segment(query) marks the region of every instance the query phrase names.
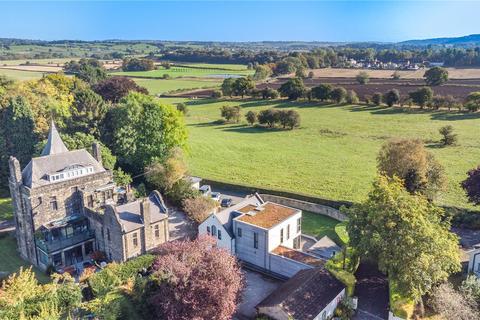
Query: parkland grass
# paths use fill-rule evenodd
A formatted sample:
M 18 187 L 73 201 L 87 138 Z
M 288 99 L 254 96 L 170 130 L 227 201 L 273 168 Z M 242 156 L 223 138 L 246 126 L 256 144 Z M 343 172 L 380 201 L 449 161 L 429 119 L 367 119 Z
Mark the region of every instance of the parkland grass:
M 40 72 L 28 71 L 20 70 L 4 69 L 0 68 L 0 75 L 3 75 L 10 79 L 15 80 L 24 81 L 22 80 L 27 80 L 38 79 L 42 78 L 44 73 Z
M 162 78 L 165 74 L 172 78 L 185 77 L 197 77 L 201 78 L 206 77 L 214 77 L 221 79 L 226 76 L 230 75 L 243 76 L 251 75 L 255 72 L 253 70 L 241 69 L 230 69 L 229 65 L 225 65 L 225 68 L 217 69 L 208 65 L 204 65 L 204 68 L 200 67 L 196 67 L 192 68 L 187 66 L 183 66 L 179 67 L 175 66 L 168 69 L 160 66 L 155 70 L 148 71 L 144 71 L 112 72 L 112 75 L 125 76 L 137 77 L 154 78 Z
M 399 137 L 410 138 L 420 138 L 444 167 L 448 181 L 448 188 L 435 200 L 438 204 L 472 209 L 459 183 L 466 178 L 466 172 L 480 164 L 480 141 L 478 137 L 480 125 L 480 114 L 439 111 L 426 111 L 372 106 L 324 105 L 317 103 L 278 101 L 237 101 L 197 100 L 189 102 L 189 115 L 186 119 L 189 131 L 189 161 L 192 174 L 215 180 L 305 194 L 330 199 L 358 202 L 366 198 L 376 174 L 376 158 L 381 145 L 390 139 Z M 220 115 L 219 108 L 224 105 L 241 105 L 243 116 L 248 110 L 259 111 L 268 107 L 297 109 L 301 116 L 301 127 L 295 130 L 267 129 L 248 126 L 243 118 L 241 123 L 225 124 L 218 122 Z M 440 136 L 437 130 L 446 125 L 452 125 L 458 136 L 458 145 L 442 148 L 439 144 Z

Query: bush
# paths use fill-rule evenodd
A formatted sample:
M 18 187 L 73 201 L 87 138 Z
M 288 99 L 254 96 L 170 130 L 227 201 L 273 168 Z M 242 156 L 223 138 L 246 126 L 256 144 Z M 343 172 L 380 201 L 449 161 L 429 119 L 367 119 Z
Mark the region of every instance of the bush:
M 348 320 L 352 319 L 353 316 L 355 311 L 353 307 L 353 301 L 349 297 L 345 298 L 341 301 L 340 302 L 335 310 L 335 317 L 339 318 L 341 320 Z
M 369 81 L 370 77 L 368 73 L 364 71 L 360 71 L 356 76 L 356 81 L 360 84 L 367 84 Z
M 154 70 L 155 66 L 153 61 L 149 59 L 128 58 L 127 58 L 123 60 L 123 62 L 122 67 L 123 71 L 145 71 Z
M 453 128 L 450 124 L 439 129 L 439 133 L 443 136 L 442 137 L 441 141 L 443 146 L 445 146 L 454 145 L 457 141 L 457 135 L 453 133 Z
M 259 112 L 258 119 L 259 123 L 268 125 L 268 127 L 273 128 L 278 121 L 279 119 L 279 115 L 278 110 L 271 108 L 269 109 L 263 110 Z
M 418 105 L 423 108 L 431 102 L 433 97 L 433 92 L 431 88 L 427 87 L 424 87 L 409 93 L 409 96 L 412 102 Z
M 284 128 L 290 128 L 291 130 L 295 127 L 298 127 L 300 124 L 300 116 L 298 112 L 294 110 L 280 110 L 278 114 L 279 122 L 283 127 Z
M 162 77 L 162 79 L 166 79 L 164 80 L 170 79 L 170 75 L 168 74 L 163 74 Z
M 175 205 L 180 206 L 183 200 L 188 198 L 192 198 L 198 195 L 199 193 L 198 191 L 193 189 L 189 181 L 183 179 L 179 179 L 181 180 L 176 181 L 170 189 L 166 191 L 165 196 Z
M 347 94 L 346 100 L 348 104 L 357 104 L 359 103 L 359 99 L 355 91 L 353 90 L 349 90 Z
M 182 112 L 185 115 L 189 114 L 188 113 L 188 108 L 186 104 L 184 103 L 178 103 L 176 107 L 178 111 Z
M 342 103 L 346 99 L 347 93 L 346 89 L 342 87 L 337 87 L 332 90 L 330 94 L 330 98 L 336 102 L 338 104 Z
M 399 103 L 400 101 L 400 94 L 398 90 L 396 89 L 392 89 L 385 93 L 384 97 L 383 97 L 386 104 L 390 107 L 391 107 L 394 105 Z
M 372 98 L 372 102 L 376 105 L 378 106 L 382 104 L 382 102 L 383 98 L 381 93 L 376 92 L 376 93 L 373 94 Z
M 331 93 L 333 89 L 333 87 L 329 84 L 321 84 L 311 89 L 311 94 L 314 99 L 318 99 L 322 101 L 329 100 L 331 99 Z
M 241 110 L 240 106 L 224 106 L 220 107 L 221 115 L 227 122 L 233 122 L 238 123 L 240 119 L 241 115 Z
M 279 93 L 277 90 L 270 88 L 267 87 L 262 90 L 261 89 L 261 93 L 262 99 L 278 99 L 279 95 Z
M 208 197 L 202 195 L 198 195 L 197 197 L 184 199 L 182 202 L 182 207 L 185 212 L 188 216 L 192 220 L 199 224 L 209 217 L 214 210 L 217 205 L 215 201 Z
M 211 97 L 215 99 L 218 99 L 222 97 L 223 95 L 222 91 L 218 90 L 214 90 L 212 93 Z
M 248 111 L 245 117 L 248 123 L 251 125 L 255 124 L 257 121 L 257 113 L 254 111 L 250 111 L 252 110 Z

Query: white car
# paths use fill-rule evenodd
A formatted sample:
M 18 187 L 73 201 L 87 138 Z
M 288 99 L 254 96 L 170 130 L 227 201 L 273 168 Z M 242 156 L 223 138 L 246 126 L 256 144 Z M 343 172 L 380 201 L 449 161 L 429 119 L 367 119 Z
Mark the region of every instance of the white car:
M 219 202 L 220 202 L 221 194 L 220 192 L 211 192 L 211 198 L 216 201 Z

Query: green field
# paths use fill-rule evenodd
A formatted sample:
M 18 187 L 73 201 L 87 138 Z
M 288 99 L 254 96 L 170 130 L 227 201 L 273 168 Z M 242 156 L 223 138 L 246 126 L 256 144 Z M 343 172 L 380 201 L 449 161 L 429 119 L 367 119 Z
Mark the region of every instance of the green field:
M 155 95 L 165 93 L 170 91 L 179 90 L 195 89 L 206 88 L 218 87 L 221 83 L 220 81 L 203 80 L 179 79 L 171 79 L 167 80 L 153 79 L 141 79 L 135 78 L 134 81 L 141 86 L 146 87 L 150 94 Z
M 14 80 L 18 80 L 22 81 L 25 80 L 38 79 L 42 78 L 42 77 L 44 73 L 40 72 L 29 71 L 17 70 L 4 69 L 0 69 L 0 75 L 3 75 L 10 79 Z
M 329 105 L 281 101 L 225 101 L 199 100 L 189 102 L 189 114 L 187 118 L 190 140 L 189 162 L 192 174 L 216 180 L 306 194 L 334 200 L 360 201 L 366 197 L 376 173 L 376 156 L 382 144 L 393 137 L 422 138 L 428 148 L 445 168 L 448 179 L 448 189 L 436 199 L 438 204 L 471 208 L 459 184 L 466 176 L 466 172 L 480 163 L 480 141 L 478 137 L 480 125 L 480 113 L 468 114 L 440 111 L 436 112 L 371 106 Z M 269 107 L 284 108 L 293 108 L 301 112 L 301 128 L 294 130 L 272 130 L 250 127 L 243 121 L 239 124 L 222 124 L 217 122 L 220 118 L 219 108 L 223 105 L 241 105 L 243 114 L 250 110 L 261 110 Z M 438 147 L 438 129 L 446 125 L 452 125 L 459 138 L 458 145 L 445 148 Z
M 16 241 L 12 236 L 0 234 L 0 274 L 5 273 L 10 274 L 19 271 L 20 267 L 29 268 L 31 265 L 21 259 L 16 250 Z M 49 277 L 44 273 L 38 269 L 34 268 L 34 270 L 38 280 L 42 283 L 45 283 L 50 281 Z
M 214 68 L 206 64 L 200 65 L 206 67 L 203 69 L 199 68 L 177 67 L 171 67 L 170 69 L 166 69 L 160 66 L 156 70 L 148 71 L 124 72 L 112 72 L 112 75 L 116 75 L 138 77 L 147 77 L 162 78 L 164 74 L 168 74 L 171 78 L 186 77 L 204 78 L 207 77 L 218 77 L 221 81 L 223 75 L 238 75 L 245 76 L 254 74 L 252 70 L 242 69 L 231 69 L 227 70 L 219 69 L 211 69 Z M 217 67 L 226 66 L 221 68 L 231 68 L 230 65 L 212 65 Z M 205 66 L 209 66 L 208 68 Z

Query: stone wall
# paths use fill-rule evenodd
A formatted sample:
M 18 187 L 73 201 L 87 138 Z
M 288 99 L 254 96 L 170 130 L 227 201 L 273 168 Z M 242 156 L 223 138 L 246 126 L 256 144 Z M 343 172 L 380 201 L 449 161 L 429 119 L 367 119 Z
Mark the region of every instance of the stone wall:
M 260 194 L 263 200 L 272 202 L 291 207 L 327 216 L 340 221 L 344 221 L 348 218 L 338 210 L 324 205 L 313 203 L 295 199 L 289 198 L 274 195 L 264 194 Z

